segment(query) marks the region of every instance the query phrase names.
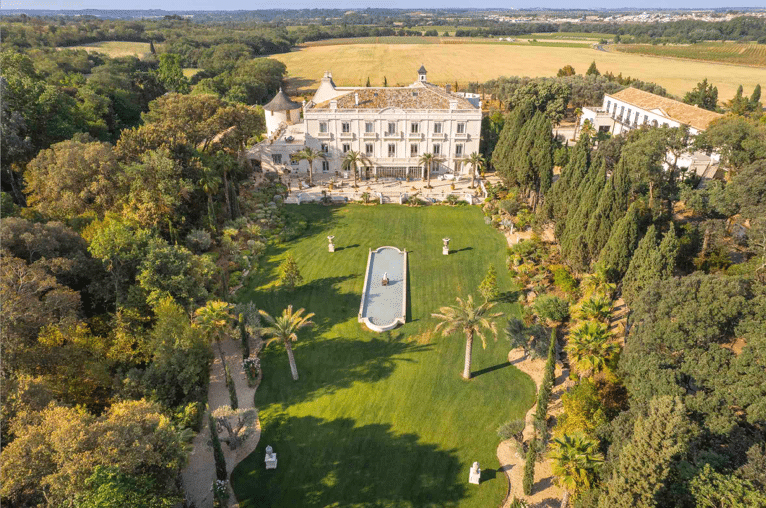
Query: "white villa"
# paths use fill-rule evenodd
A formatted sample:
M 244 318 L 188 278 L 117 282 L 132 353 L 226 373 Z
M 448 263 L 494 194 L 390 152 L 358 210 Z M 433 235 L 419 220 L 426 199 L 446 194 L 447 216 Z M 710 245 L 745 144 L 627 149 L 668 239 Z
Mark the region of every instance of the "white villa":
M 627 132 L 645 125 L 655 127 L 674 127 L 687 126 L 691 137 L 695 136 L 706 129 L 710 123 L 724 115 L 634 88 L 628 88 L 614 94 L 605 94 L 602 107 L 582 107 L 581 126 L 588 120 L 596 131 L 609 133 L 616 135 Z M 686 168 L 695 172 L 704 179 L 712 178 L 718 170 L 719 155 L 715 153 L 709 156 L 701 152 L 689 152 L 680 157 L 677 163 L 678 167 Z
M 431 170 L 434 175 L 448 173 L 461 174 L 469 172 L 463 158 L 479 149 L 482 113 L 478 94 L 452 93 L 448 84 L 444 89 L 426 81 L 427 70 L 421 65 L 417 81 L 406 87 L 337 87 L 333 81 L 331 73 L 327 71 L 311 101 L 301 104 L 291 101 L 282 90 L 266 106 L 267 138 L 249 151 L 249 157 L 266 171 L 307 173 L 307 161 L 293 162 L 291 155 L 307 146 L 326 154 L 326 158 L 315 162 L 314 175 L 342 175 L 341 165 L 345 154 L 351 150 L 359 152 L 368 160 L 369 169 L 360 168 L 362 178 L 421 178 L 424 171 L 417 160 L 425 153 L 433 153 L 442 161 Z

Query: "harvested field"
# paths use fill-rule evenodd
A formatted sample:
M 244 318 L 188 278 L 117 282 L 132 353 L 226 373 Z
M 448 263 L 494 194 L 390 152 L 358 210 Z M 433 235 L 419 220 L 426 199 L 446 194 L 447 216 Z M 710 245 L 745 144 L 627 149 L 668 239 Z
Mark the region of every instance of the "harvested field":
M 766 67 L 766 45 L 752 43 L 748 44 L 732 43 L 701 43 L 686 45 L 657 45 L 639 44 L 610 46 L 610 50 L 627 53 L 694 60 L 740 65 L 748 65 L 762 67 Z
M 658 83 L 666 88 L 671 94 L 681 95 L 695 87 L 705 77 L 719 89 L 719 100 L 727 100 L 733 97 L 740 83 L 749 91 L 758 83 L 766 83 L 766 68 L 692 61 L 680 62 L 676 60 L 612 51 L 599 51 L 590 47 L 556 47 L 528 44 L 363 44 L 351 43 L 343 45 L 328 45 L 308 47 L 289 53 L 271 56 L 287 64 L 289 77 L 293 79 L 300 94 L 307 94 L 314 89 L 325 70 L 331 70 L 337 85 L 363 86 L 369 76 L 373 86 L 382 86 L 384 76 L 390 85 L 413 83 L 416 77 L 415 71 L 421 63 L 427 67 L 429 81 L 435 84 L 481 82 L 502 76 L 553 76 L 563 66 L 569 64 L 582 74 L 594 60 L 602 74 L 607 71 Z

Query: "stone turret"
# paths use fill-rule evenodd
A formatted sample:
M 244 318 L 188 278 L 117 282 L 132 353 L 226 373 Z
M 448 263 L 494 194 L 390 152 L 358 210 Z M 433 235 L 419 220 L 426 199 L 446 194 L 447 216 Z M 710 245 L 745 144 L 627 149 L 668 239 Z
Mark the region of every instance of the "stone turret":
M 280 88 L 275 97 L 267 104 L 264 107 L 266 119 L 267 135 L 271 136 L 279 128 L 280 124 L 292 125 L 300 122 L 300 114 L 301 104 L 292 101 Z

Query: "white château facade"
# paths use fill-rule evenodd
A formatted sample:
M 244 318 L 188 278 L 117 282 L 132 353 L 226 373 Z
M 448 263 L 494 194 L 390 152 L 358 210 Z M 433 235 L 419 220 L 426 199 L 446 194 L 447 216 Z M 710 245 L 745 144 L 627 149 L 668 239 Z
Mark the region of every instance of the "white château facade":
M 308 146 L 324 153 L 326 159 L 315 161 L 314 174 L 334 176 L 341 173 L 341 164 L 346 153 L 351 150 L 361 153 L 368 161 L 369 169 L 360 169 L 362 178 L 380 177 L 385 178 L 422 178 L 423 170 L 418 161 L 424 153 L 432 153 L 442 160 L 431 173 L 467 173 L 469 169 L 463 160 L 470 154 L 479 151 L 482 113 L 478 95 L 455 93 L 427 82 L 425 67 L 418 70 L 418 80 L 406 87 L 336 87 L 329 72 L 325 73 L 312 100 L 302 105 L 292 102 L 281 91 L 266 107 L 268 138 L 249 150 L 250 158 L 259 162 L 263 170 L 284 172 L 288 169 L 299 174 L 306 172 L 309 166 L 305 161 L 293 162 L 290 155 Z M 296 121 L 301 108 L 303 119 Z
M 654 127 L 676 127 L 687 126 L 691 138 L 706 130 L 709 124 L 723 115 L 671 99 L 633 88 L 628 88 L 614 94 L 605 94 L 601 107 L 583 107 L 580 122 L 581 128 L 587 120 L 596 131 L 618 135 L 643 126 Z M 719 170 L 720 155 L 716 153 L 708 154 L 691 149 L 691 144 L 689 149 L 676 160 L 674 155 L 669 153 L 666 160 L 666 167 L 674 164 L 678 167 L 694 172 L 702 178 L 703 182 L 720 175 Z

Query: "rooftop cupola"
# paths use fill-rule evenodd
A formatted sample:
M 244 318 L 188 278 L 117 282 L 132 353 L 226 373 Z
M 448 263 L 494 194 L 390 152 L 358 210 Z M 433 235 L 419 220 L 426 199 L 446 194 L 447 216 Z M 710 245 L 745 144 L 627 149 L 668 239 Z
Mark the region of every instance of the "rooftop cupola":
M 426 76 L 427 72 L 423 64 L 418 71 L 418 77 L 419 77 L 418 81 L 421 82 L 425 83 L 426 81 Z

